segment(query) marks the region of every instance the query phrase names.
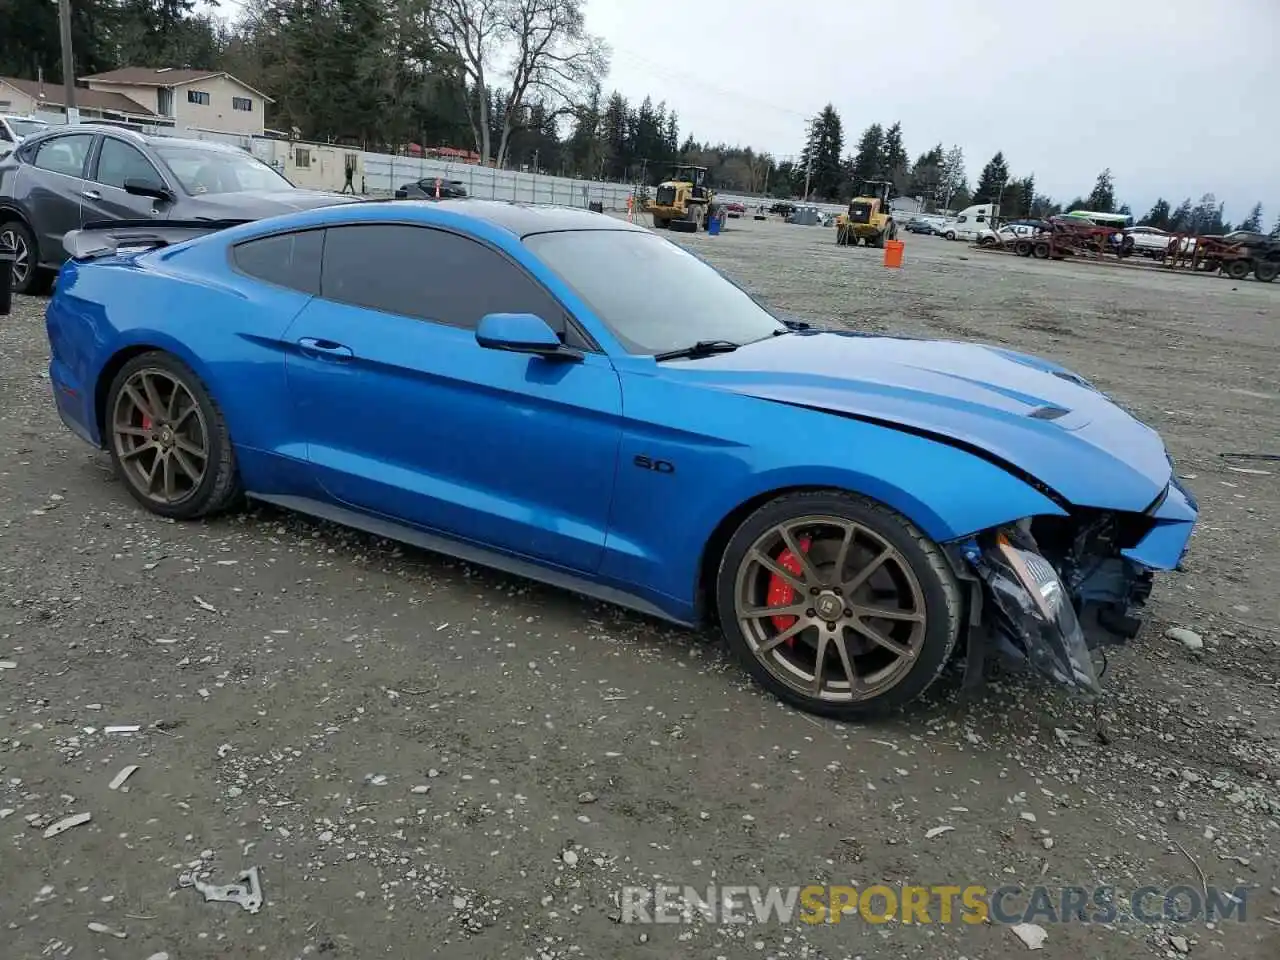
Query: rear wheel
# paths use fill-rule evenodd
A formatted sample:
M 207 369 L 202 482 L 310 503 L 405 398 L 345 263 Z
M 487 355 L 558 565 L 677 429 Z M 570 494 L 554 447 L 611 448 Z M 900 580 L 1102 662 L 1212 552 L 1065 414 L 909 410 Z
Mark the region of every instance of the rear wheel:
M 1032 245 L 1030 241 L 1023 239 L 1016 241 L 1014 248 L 1015 254 L 1020 257 L 1030 257 L 1032 253 Z
M 956 240 L 956 235 L 954 231 L 947 231 L 944 235 L 945 239 L 952 241 Z
M 781 495 L 756 511 L 736 531 L 722 556 L 716 586 L 718 615 L 730 650 L 756 680 L 783 700 L 812 713 L 849 719 L 872 715 L 914 700 L 935 680 L 954 648 L 962 618 L 961 592 L 942 550 L 899 514 L 878 503 L 838 490 Z
M 193 519 L 219 511 L 230 505 L 240 492 L 238 473 L 229 431 L 221 410 L 193 371 L 172 355 L 154 350 L 128 361 L 115 377 L 108 393 L 104 431 L 114 466 L 132 496 L 150 511 L 174 519 Z
M 1050 244 L 1046 241 L 1038 241 L 1033 245 L 1032 252 L 1033 256 L 1037 259 L 1046 259 L 1050 257 L 1051 251 Z
M 1255 262 L 1254 271 L 1255 279 L 1262 282 L 1271 282 L 1275 280 L 1280 271 L 1280 261 L 1272 260 L 1259 260 Z

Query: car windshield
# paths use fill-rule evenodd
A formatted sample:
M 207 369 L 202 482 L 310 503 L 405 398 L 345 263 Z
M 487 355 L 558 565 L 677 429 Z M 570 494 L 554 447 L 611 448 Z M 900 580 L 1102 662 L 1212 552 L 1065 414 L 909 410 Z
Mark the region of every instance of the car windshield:
M 24 119 L 17 119 L 12 118 L 7 121 L 14 134 L 20 137 L 27 137 L 44 131 L 49 129 L 48 124 L 41 121 Z
M 524 243 L 585 300 L 631 354 L 655 354 L 689 347 L 701 341 L 725 341 L 740 345 L 786 331 L 787 327 L 736 285 L 698 258 L 672 242 L 648 232 L 615 230 L 583 230 L 532 235 Z
M 247 153 L 237 151 L 212 149 L 186 145 L 162 143 L 155 146 L 156 153 L 161 157 L 187 193 L 195 195 L 234 193 L 246 191 L 286 191 L 296 189 L 286 178 L 270 166 Z

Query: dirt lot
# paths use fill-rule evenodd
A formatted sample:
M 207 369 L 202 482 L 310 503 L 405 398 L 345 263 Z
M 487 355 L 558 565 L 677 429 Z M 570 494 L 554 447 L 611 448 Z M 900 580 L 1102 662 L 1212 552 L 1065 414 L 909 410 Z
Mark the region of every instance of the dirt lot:
M 206 525 L 173 525 L 139 511 L 111 477 L 107 461 L 61 428 L 49 399 L 41 302 L 23 299 L 0 325 L 0 818 L 0 951 L 2 957 L 226 957 L 669 958 L 999 958 L 1027 951 L 1007 925 L 950 923 L 622 924 L 616 900 L 623 885 L 944 884 L 1150 887 L 1246 887 L 1245 921 L 1052 923 L 1042 913 L 1045 958 L 1280 957 L 1280 879 L 1280 464 L 1219 458 L 1220 452 L 1279 452 L 1280 286 L 1018 259 L 910 236 L 903 270 L 883 270 L 877 250 L 837 248 L 830 230 L 734 221 L 725 235 L 685 241 L 781 309 L 862 329 L 996 341 L 1050 356 L 1083 373 L 1161 431 L 1203 508 L 1186 571 L 1161 578 L 1142 638 L 1110 659 L 1105 700 L 1096 711 L 1021 680 L 1002 682 L 966 702 L 949 680 L 933 700 L 888 724 L 849 728 L 789 712 L 745 682 L 712 642 L 605 606 L 264 508 Z M 256 915 L 176 885 L 191 868 L 220 884 L 256 864 L 267 902 Z M 93 819 L 48 839 L 42 831 L 60 818 L 87 811 Z M 1165 636 L 1174 625 L 1196 631 L 1201 647 Z M 132 764 L 139 769 L 116 791 L 108 783 Z

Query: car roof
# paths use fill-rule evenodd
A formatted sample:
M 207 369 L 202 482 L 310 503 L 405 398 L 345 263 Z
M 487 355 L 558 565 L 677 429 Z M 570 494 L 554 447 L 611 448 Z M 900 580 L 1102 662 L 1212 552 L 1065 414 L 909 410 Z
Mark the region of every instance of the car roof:
M 380 212 L 401 212 L 415 208 L 420 212 L 437 211 L 483 221 L 522 238 L 536 233 L 590 230 L 624 230 L 644 232 L 644 228 L 613 217 L 578 208 L 533 205 L 509 201 L 471 198 L 456 199 L 375 201 L 335 208 L 323 208 L 336 220 L 360 211 L 375 211 L 370 218 L 378 217 Z M 424 220 L 434 219 L 427 215 Z
M 112 134 L 122 139 L 141 145 L 173 145 L 183 148 L 195 148 L 233 154 L 243 154 L 248 153 L 243 148 L 220 142 L 168 136 L 143 134 L 129 128 L 110 124 L 87 121 L 83 123 L 51 125 L 49 129 L 32 136 L 29 140 L 34 141 L 71 133 Z

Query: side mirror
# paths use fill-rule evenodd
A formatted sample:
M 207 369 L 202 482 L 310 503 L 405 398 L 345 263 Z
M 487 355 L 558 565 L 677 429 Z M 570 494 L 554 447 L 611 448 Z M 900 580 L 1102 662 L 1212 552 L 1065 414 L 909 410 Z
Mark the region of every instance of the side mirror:
M 139 179 L 125 179 L 124 188 L 127 193 L 138 196 L 149 197 L 157 200 L 171 202 L 174 198 L 172 192 L 164 185 L 151 181 Z
M 495 313 L 484 316 L 477 328 L 475 336 L 478 344 L 485 348 L 567 360 L 582 360 L 582 354 L 565 346 L 552 328 L 539 316 L 526 313 Z

